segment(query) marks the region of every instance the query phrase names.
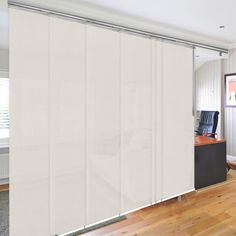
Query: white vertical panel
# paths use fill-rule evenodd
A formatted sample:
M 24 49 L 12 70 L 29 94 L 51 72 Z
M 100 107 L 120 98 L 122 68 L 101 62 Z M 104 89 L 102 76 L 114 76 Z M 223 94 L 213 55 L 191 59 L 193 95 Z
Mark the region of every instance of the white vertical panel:
M 119 33 L 105 29 L 92 26 L 87 26 L 87 133 L 87 152 L 88 158 L 87 169 L 88 173 L 87 180 L 87 224 L 93 223 L 119 214 L 120 206 L 120 147 L 120 126 L 119 103 L 120 99 L 119 86 Z
M 52 221 L 56 235 L 74 230 L 85 225 L 85 166 L 85 95 L 85 25 L 80 23 L 52 17 L 50 19 L 50 93 L 51 97 L 50 102 L 50 134 L 51 146 L 50 150 L 51 158 L 51 170 L 52 174 L 51 189 L 52 196 L 51 203 L 52 214 L 54 214 Z
M 154 202 L 160 201 L 162 196 L 162 172 L 163 138 L 163 129 L 162 125 L 163 119 L 163 91 L 162 86 L 163 82 L 162 79 L 162 75 L 163 47 L 163 43 L 154 39 L 152 42 L 152 52 L 153 56 L 152 60 L 153 70 L 153 79 L 152 83 L 153 93 L 153 98 L 152 102 L 153 104 L 152 108 L 153 120 L 153 137 L 154 163 L 154 167 L 155 165 L 153 179 L 154 187 L 153 185 L 154 198 Z
M 151 178 L 152 174 L 152 139 L 151 128 L 152 124 L 151 119 L 151 100 L 152 96 L 151 81 L 151 40 L 144 38 L 124 33 L 121 33 L 121 66 L 122 88 L 121 98 L 122 112 L 122 158 L 121 162 L 122 174 L 121 178 L 122 184 L 122 212 L 128 211 L 151 203 L 152 199 L 151 186 L 152 188 L 152 182 Z
M 194 159 L 193 151 L 194 145 L 193 139 L 194 135 L 193 130 L 194 126 L 192 112 L 192 76 L 193 72 L 192 57 L 193 50 L 190 48 L 180 46 L 172 44 L 164 43 L 163 46 L 163 199 L 168 198 L 172 196 L 180 194 L 186 191 L 192 190 L 194 187 L 194 173 L 193 169 Z
M 48 17 L 42 15 L 14 9 L 10 9 L 10 120 L 11 124 L 10 131 L 10 206 L 10 236 L 26 235 L 45 236 L 50 235 L 49 224 L 49 159 L 48 136 Z

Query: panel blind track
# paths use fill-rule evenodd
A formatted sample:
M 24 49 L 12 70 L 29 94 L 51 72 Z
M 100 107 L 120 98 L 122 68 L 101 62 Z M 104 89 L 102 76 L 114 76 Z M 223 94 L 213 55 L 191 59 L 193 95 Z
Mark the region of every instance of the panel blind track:
M 42 14 L 50 15 L 54 15 L 70 19 L 77 20 L 82 22 L 89 23 L 118 30 L 124 31 L 141 35 L 147 37 L 155 38 L 160 39 L 179 44 L 182 44 L 189 47 L 197 47 L 215 51 L 219 52 L 220 54 L 224 53 L 228 54 L 229 50 L 228 49 L 200 43 L 183 39 L 169 36 L 152 32 L 147 31 L 121 25 L 107 22 L 94 19 L 81 16 L 68 13 L 54 10 L 52 9 L 48 9 L 36 6 L 20 3 L 12 1 L 9 1 L 8 3 L 10 7 L 11 6 L 22 8 L 26 10 L 34 11 L 39 12 Z

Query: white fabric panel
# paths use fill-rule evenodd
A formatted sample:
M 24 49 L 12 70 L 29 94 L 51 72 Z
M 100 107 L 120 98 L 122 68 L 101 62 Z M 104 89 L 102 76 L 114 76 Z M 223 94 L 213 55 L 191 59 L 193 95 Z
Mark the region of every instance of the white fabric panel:
M 119 77 L 119 33 L 114 31 L 109 30 L 92 26 L 87 26 L 87 115 L 87 202 L 87 225 L 119 214 L 120 210 L 120 124 L 119 105 L 120 99 L 119 88 L 120 84 Z
M 50 134 L 51 182 L 51 202 L 52 222 L 55 234 L 59 234 L 74 230 L 85 225 L 86 188 L 85 185 L 85 165 L 86 161 L 85 152 L 85 113 L 86 109 L 85 98 L 85 25 L 80 23 L 52 17 L 50 19 L 50 114 Z
M 193 50 L 190 48 L 180 46 L 172 44 L 163 43 L 163 190 L 162 194 L 164 199 L 194 189 L 194 178 L 193 174 L 194 162 L 194 157 L 193 152 L 194 148 L 194 119 L 192 115 L 192 72 L 193 74 L 192 65 L 192 58 Z
M 152 110 L 153 118 L 152 116 L 153 128 L 153 154 L 154 158 L 153 167 L 154 168 L 153 173 L 153 198 L 152 203 L 157 202 L 161 200 L 162 196 L 162 172 L 163 138 L 163 129 L 162 125 L 163 119 L 163 101 L 162 76 L 163 70 L 162 66 L 163 50 L 163 43 L 154 39 L 152 41 L 152 55 L 153 53 L 152 62 L 153 73 L 152 88 L 152 92 L 153 98 L 152 102 L 153 106 L 152 105 Z
M 34 235 L 36 236 L 49 235 L 49 164 L 48 131 L 48 111 L 49 107 L 48 102 L 48 72 L 49 68 L 48 55 L 48 17 L 38 14 L 14 9 L 10 9 L 10 111 L 10 187 L 10 236 L 18 236 L 22 235 L 27 236 Z
M 152 194 L 151 190 L 152 184 L 151 180 L 152 174 L 152 139 L 151 128 L 152 124 L 151 117 L 151 101 L 152 97 L 151 80 L 151 40 L 126 33 L 121 33 L 121 76 L 122 80 L 121 85 L 122 92 L 121 94 L 122 120 L 121 124 L 122 130 L 121 178 L 122 192 L 122 207 L 121 211 L 125 212 L 151 203 L 152 199 Z

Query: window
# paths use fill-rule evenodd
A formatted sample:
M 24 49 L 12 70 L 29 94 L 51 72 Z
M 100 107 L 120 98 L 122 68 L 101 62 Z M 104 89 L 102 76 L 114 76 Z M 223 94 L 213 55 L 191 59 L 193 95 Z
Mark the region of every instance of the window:
M 0 78 L 0 146 L 3 146 L 8 145 L 9 135 L 9 78 Z

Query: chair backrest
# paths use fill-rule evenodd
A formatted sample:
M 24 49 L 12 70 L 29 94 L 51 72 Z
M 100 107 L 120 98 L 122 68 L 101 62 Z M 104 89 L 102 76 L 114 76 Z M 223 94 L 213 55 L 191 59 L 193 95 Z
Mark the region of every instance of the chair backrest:
M 199 126 L 197 130 L 197 134 L 199 135 L 203 135 L 207 133 L 215 133 L 217 128 L 218 121 L 218 117 L 219 113 L 218 111 L 201 111 Z M 214 134 L 210 134 L 209 137 L 215 137 L 215 135 Z

